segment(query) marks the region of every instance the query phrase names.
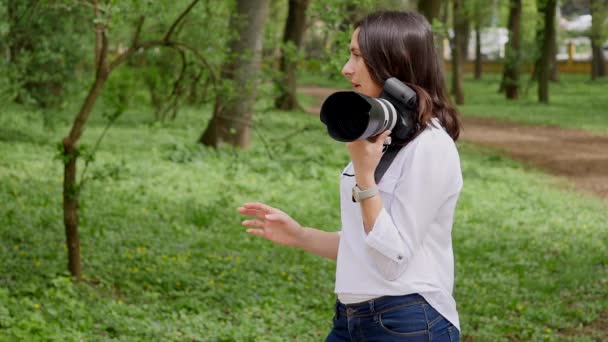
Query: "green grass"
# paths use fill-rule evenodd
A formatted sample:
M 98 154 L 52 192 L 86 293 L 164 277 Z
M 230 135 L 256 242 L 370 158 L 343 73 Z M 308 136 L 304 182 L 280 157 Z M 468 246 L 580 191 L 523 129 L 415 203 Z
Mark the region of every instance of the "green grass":
M 549 105 L 539 103 L 537 99 L 537 87 L 535 83 L 526 91 L 528 76 L 524 74 L 519 100 L 506 100 L 503 93 L 498 93 L 499 74 L 484 74 L 482 80 L 476 81 L 468 74 L 465 79 L 465 105 L 459 108 L 464 115 L 491 118 L 528 124 L 583 129 L 599 134 L 608 134 L 608 79 L 603 79 L 593 82 L 589 81 L 589 75 L 583 74 L 562 74 L 559 83 L 550 83 L 550 101 Z
M 0 304 L 0 340 L 91 340 L 304 341 L 321 341 L 329 331 L 332 316 L 334 264 L 301 251 L 273 245 L 245 234 L 236 208 L 244 201 L 265 201 L 292 214 L 302 224 L 334 230 L 339 226 L 338 174 L 348 159 L 343 145 L 329 140 L 317 118 L 299 113 L 270 112 L 257 114 L 252 148 L 242 152 L 227 147 L 215 150 L 194 144 L 210 116 L 208 109 L 182 111 L 176 122 L 162 125 L 150 122 L 152 114 L 143 108 L 126 113 L 110 130 L 87 174 L 91 176 L 81 196 L 81 232 L 83 267 L 87 282 L 73 285 L 67 278 L 61 203 L 62 166 L 55 156 L 56 144 L 67 130 L 68 113 L 61 113 L 54 132 L 42 127 L 40 116 L 20 108 L 9 108 L 0 118 Z M 464 336 L 481 340 L 556 340 L 565 338 L 559 331 L 584 325 L 608 308 L 608 235 L 606 206 L 599 200 L 566 190 L 563 183 L 488 151 L 460 145 L 465 185 L 458 207 L 454 229 L 454 245 L 456 256 L 456 294 Z M 84 142 L 92 145 L 104 126 L 96 112 L 84 135 Z

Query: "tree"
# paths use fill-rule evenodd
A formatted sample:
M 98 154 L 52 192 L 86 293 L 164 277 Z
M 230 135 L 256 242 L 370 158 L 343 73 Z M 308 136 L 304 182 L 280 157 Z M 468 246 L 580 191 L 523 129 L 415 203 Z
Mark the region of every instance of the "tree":
M 604 0 L 590 0 L 590 7 L 592 18 L 592 25 L 590 33 L 591 46 L 592 50 L 591 73 L 591 79 L 595 80 L 599 77 L 605 77 L 606 74 L 604 57 L 602 49 L 602 44 L 605 39 L 606 23 L 606 19 L 608 15 L 608 1 Z
M 482 62 L 481 43 L 481 27 L 483 15 L 482 16 L 481 5 L 478 1 L 476 1 L 474 11 L 475 44 L 475 54 L 474 77 L 476 80 L 480 80 L 482 75 L 482 66 L 483 60 Z
M 454 36 L 452 47 L 452 70 L 453 74 L 452 79 L 452 87 L 451 91 L 455 98 L 455 102 L 460 105 L 464 104 L 463 68 L 463 63 L 466 58 L 469 29 L 469 21 L 466 14 L 463 0 L 453 0 L 453 14 Z
M 142 14 L 136 23 L 129 47 L 111 57 L 109 51 L 110 45 L 108 36 L 111 6 L 102 6 L 99 0 L 94 0 L 88 4 L 95 11 L 95 60 L 95 70 L 94 79 L 78 113 L 75 117 L 69 133 L 63 140 L 61 149 L 64 165 L 63 198 L 64 220 L 66 232 L 68 255 L 68 267 L 72 276 L 77 279 L 81 279 L 80 242 L 78 227 L 78 221 L 79 195 L 84 179 L 77 183 L 77 160 L 79 156 L 88 157 L 83 149 L 78 147 L 77 144 L 82 135 L 89 116 L 110 74 L 120 65 L 137 52 L 154 47 L 169 47 L 184 52 L 192 52 L 200 59 L 201 63 L 208 65 L 203 57 L 198 51 L 179 41 L 174 40 L 174 35 L 177 28 L 199 0 L 193 0 L 174 21 L 160 39 L 141 41 L 142 30 L 146 17 Z
M 536 63 L 535 68 L 538 80 L 538 98 L 540 103 L 549 103 L 549 83 L 552 65 L 553 63 L 553 58 L 556 35 L 555 21 L 556 11 L 556 0 L 537 0 L 538 12 L 543 20 L 543 24 L 541 29 L 537 31 L 540 35 L 537 41 L 541 48 L 539 57 Z
M 492 13 L 496 4 L 495 0 L 491 6 L 488 6 L 488 0 L 469 0 L 465 3 L 468 7 L 467 10 L 469 13 L 474 25 L 475 35 L 475 53 L 474 74 L 476 80 L 480 80 L 482 76 L 483 57 L 482 54 L 482 45 L 481 36 L 482 28 L 486 26 L 489 22 L 489 18 L 492 18 Z
M 441 7 L 443 0 L 418 0 L 418 11 L 426 17 L 428 21 L 432 24 L 434 19 L 439 18 Z
M 518 99 L 519 83 L 519 69 L 521 62 L 521 27 L 522 5 L 522 0 L 510 0 L 510 6 L 508 23 L 509 35 L 509 40 L 506 51 L 506 58 L 503 73 L 503 79 L 501 84 L 501 88 L 504 88 L 506 97 L 508 99 Z
M 221 78 L 223 82 L 222 90 L 216 94 L 216 99 L 213 116 L 199 140 L 203 144 L 210 146 L 217 147 L 224 143 L 244 148 L 248 147 L 250 140 L 250 129 L 252 117 L 252 109 L 256 96 L 257 79 L 260 68 L 260 60 L 264 29 L 264 23 L 267 15 L 268 5 L 268 0 L 237 0 L 237 11 L 230 18 L 230 26 L 236 28 L 238 35 L 230 44 L 230 55 L 222 68 Z
M 299 107 L 296 96 L 297 78 L 296 70 L 297 66 L 295 61 L 297 53 L 301 46 L 306 20 L 306 11 L 309 4 L 309 0 L 289 0 L 288 14 L 285 26 L 283 40 L 283 46 L 281 50 L 280 63 L 280 72 L 282 76 L 278 85 L 279 93 L 275 104 L 278 109 L 287 110 L 292 110 Z

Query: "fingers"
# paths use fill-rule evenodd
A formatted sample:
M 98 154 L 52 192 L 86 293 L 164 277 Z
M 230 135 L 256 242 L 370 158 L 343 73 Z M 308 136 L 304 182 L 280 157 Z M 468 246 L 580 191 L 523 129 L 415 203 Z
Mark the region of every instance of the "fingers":
M 261 220 L 264 220 L 266 215 L 262 210 L 254 209 L 249 209 L 242 207 L 240 207 L 237 209 L 241 214 L 254 217 Z
M 249 234 L 262 237 L 266 237 L 265 234 L 264 230 L 260 229 L 248 229 L 245 231 Z
M 271 213 L 275 211 L 275 208 L 274 208 L 263 203 L 257 202 L 248 202 L 243 205 L 243 207 L 247 209 L 251 209 L 260 210 L 267 214 Z
M 264 218 L 269 221 L 281 221 L 282 219 L 282 215 L 278 214 L 266 214 Z
M 265 223 L 264 221 L 256 220 L 246 220 L 242 222 L 242 225 L 248 227 L 256 227 L 263 228 Z

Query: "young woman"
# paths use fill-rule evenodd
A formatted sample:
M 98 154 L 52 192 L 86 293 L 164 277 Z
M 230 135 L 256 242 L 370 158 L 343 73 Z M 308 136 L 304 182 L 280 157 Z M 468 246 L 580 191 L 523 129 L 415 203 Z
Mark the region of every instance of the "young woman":
M 343 172 L 340 185 L 342 228 L 340 232 L 328 232 L 302 226 L 281 210 L 262 203 L 246 203 L 238 211 L 254 218 L 243 222 L 249 233 L 283 245 L 298 247 L 324 257 L 337 260 L 335 291 L 337 295 L 333 328 L 326 341 L 459 341 L 459 320 L 453 295 L 454 267 L 451 232 L 456 204 L 462 185 L 459 156 L 454 141 L 458 138 L 460 127 L 458 115 L 448 99 L 430 25 L 422 15 L 412 12 L 383 11 L 370 14 L 357 25 L 350 44 L 350 58 L 341 71 L 351 83 L 355 91 L 373 97 L 379 97 L 386 79 L 396 77 L 416 91 L 418 98 L 417 130 L 414 138 L 401 149 L 379 183 L 374 181 L 374 172 L 382 156 L 383 142 L 390 132 L 381 133 L 375 141 L 359 140 L 346 144 L 351 160 Z M 355 185 L 362 191 L 378 187 L 379 192 L 356 203 L 352 199 L 352 190 Z

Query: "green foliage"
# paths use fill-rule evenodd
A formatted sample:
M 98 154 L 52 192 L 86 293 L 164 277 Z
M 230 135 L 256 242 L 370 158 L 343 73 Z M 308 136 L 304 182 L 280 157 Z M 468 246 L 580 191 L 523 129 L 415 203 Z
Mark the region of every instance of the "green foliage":
M 72 88 L 70 84 L 78 73 L 81 61 L 85 60 L 86 49 L 91 45 L 86 42 L 85 34 L 89 34 L 82 24 L 85 17 L 85 11 L 79 7 L 66 7 L 54 2 L 26 0 L 6 0 L 0 2 L 1 9 L 0 15 L 0 50 L 3 56 L 0 60 L 0 99 L 34 104 L 41 107 L 58 107 L 64 104 L 66 93 Z
M 81 192 L 81 236 L 85 282 L 73 285 L 67 278 L 61 204 L 62 164 L 52 159 L 53 145 L 67 128 L 67 122 L 58 121 L 58 133 L 45 131 L 40 116 L 18 108 L 0 115 L 1 128 L 8 124 L 17 133 L 0 137 L 0 258 L 0 340 L 194 340 L 211 341 L 288 340 L 321 341 L 330 329 L 332 315 L 334 264 L 299 250 L 276 246 L 244 233 L 236 207 L 245 201 L 264 201 L 283 209 L 303 224 L 333 231 L 339 227 L 338 175 L 348 159 L 344 146 L 329 139 L 317 118 L 299 113 L 270 112 L 255 116 L 252 148 L 244 152 L 228 147 L 216 150 L 196 144 L 202 121 L 209 119 L 211 110 L 185 110 L 174 122 L 150 124 L 150 109 L 138 104 L 120 115 L 90 164 L 91 180 Z M 494 153 L 460 145 L 465 183 L 454 226 L 454 245 L 456 256 L 456 294 L 465 338 L 480 340 L 563 340 L 562 330 L 589 323 L 608 307 L 605 289 L 608 280 L 606 214 L 604 203 L 564 190 L 563 184 Z M 98 115 L 93 117 L 82 143 L 92 147 L 108 122 Z
M 330 1 L 313 1 L 309 7 L 307 13 L 307 17 L 311 24 L 308 35 L 307 50 L 309 60 L 308 65 L 308 69 L 313 72 L 319 72 L 329 77 L 340 76 L 335 70 L 340 70 L 348 58 L 349 48 L 351 36 L 354 29 L 354 24 L 366 14 L 374 9 L 374 2 L 370 0 L 360 1 L 349 1 L 334 0 Z

